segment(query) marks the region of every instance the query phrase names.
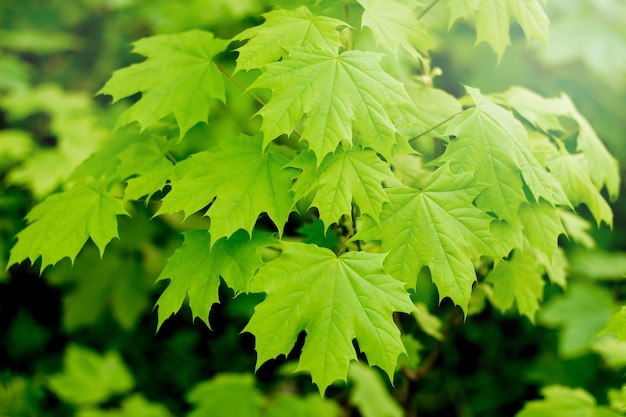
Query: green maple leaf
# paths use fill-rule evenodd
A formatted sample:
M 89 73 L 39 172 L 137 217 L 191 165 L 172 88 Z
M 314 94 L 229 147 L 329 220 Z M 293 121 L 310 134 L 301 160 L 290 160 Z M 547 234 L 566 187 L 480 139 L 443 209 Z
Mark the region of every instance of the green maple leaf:
M 426 54 L 432 47 L 432 41 L 425 24 L 418 20 L 414 9 L 406 4 L 392 0 L 357 0 L 364 10 L 361 20 L 362 27 L 366 27 L 372 32 L 375 43 L 391 53 L 397 57 L 401 48 L 415 58 L 419 55 L 416 48 Z
M 463 18 L 466 18 L 476 11 L 479 6 L 481 0 L 446 0 L 447 7 L 449 13 L 448 28 L 451 28 L 456 21 Z
M 116 216 L 128 214 L 120 201 L 108 193 L 80 185 L 76 185 L 70 189 L 50 196 L 33 208 L 26 217 L 29 223 L 17 236 L 18 241 L 12 249 L 9 261 L 9 265 L 28 259 L 33 263 L 40 257 L 42 258 L 41 270 L 45 269 L 49 265 L 53 265 L 63 258 L 68 257 L 73 261 L 78 253 L 90 237 L 102 254 L 107 244 L 118 235 Z
M 388 199 L 382 185 L 383 181 L 388 185 L 399 184 L 388 165 L 379 158 L 373 150 L 353 147 L 346 151 L 339 149 L 333 154 L 327 155 L 316 170 L 316 156 L 311 152 L 303 152 L 291 162 L 291 166 L 301 169 L 302 173 L 298 176 L 293 188 L 296 200 L 301 200 L 313 192 L 314 194 L 311 205 L 318 208 L 320 218 L 327 227 L 334 223 L 338 222 L 342 215 L 351 215 L 353 202 L 358 205 L 361 213 L 378 220 L 383 205 Z
M 376 370 L 359 363 L 354 363 L 350 365 L 349 374 L 349 378 L 354 386 L 350 392 L 350 403 L 357 407 L 360 413 L 364 417 L 400 417 L 404 416 L 403 410 L 395 399 L 390 394 L 384 382 Z
M 261 136 L 250 137 L 242 136 L 223 142 L 209 150 L 194 154 L 176 165 L 174 176 L 170 181 L 172 189 L 164 199 L 158 214 L 182 211 L 188 216 L 211 204 L 206 214 L 211 220 L 210 232 L 215 243 L 221 238 L 230 236 L 239 229 L 244 229 L 250 234 L 259 215 L 265 211 L 276 225 L 280 233 L 294 204 L 291 189 L 293 176 L 289 170 L 282 169 L 290 162 L 287 157 L 273 149 L 262 151 Z
M 389 253 L 385 261 L 385 270 L 414 289 L 418 274 L 423 267 L 428 267 L 441 298 L 449 297 L 466 311 L 470 297 L 472 285 L 476 279 L 474 261 L 483 255 L 491 256 L 495 255 L 494 242 L 490 230 L 491 217 L 476 207 L 472 203 L 482 190 L 469 173 L 454 175 L 446 165 L 436 170 L 423 191 L 411 188 L 391 188 L 387 190 L 391 202 L 383 209 L 379 224 L 365 215 L 361 229 L 354 238 L 364 240 L 381 240 L 381 250 Z
M 195 408 L 187 415 L 191 417 L 260 417 L 262 408 L 265 400 L 262 394 L 255 386 L 255 379 L 253 375 L 247 374 L 239 374 L 223 373 L 210 380 L 202 382 L 193 387 L 186 395 L 187 401 L 193 404 Z
M 63 360 L 64 367 L 63 372 L 48 376 L 47 381 L 48 386 L 57 396 L 65 401 L 75 404 L 94 404 L 104 402 L 113 395 L 125 393 L 133 388 L 134 381 L 130 373 L 117 352 L 109 352 L 101 355 L 89 349 L 76 345 L 69 345 L 65 352 Z
M 585 155 L 581 154 L 564 154 L 557 157 L 553 157 L 548 160 L 548 165 L 552 174 L 561 184 L 567 196 L 573 205 L 585 204 L 588 207 L 598 224 L 603 221 L 608 225 L 612 225 L 613 219 L 613 213 L 609 205 L 597 189 L 592 182 L 589 171 L 590 171 Z
M 534 323 L 536 313 L 540 308 L 539 303 L 543 297 L 544 282 L 543 277 L 543 268 L 537 261 L 531 249 L 521 251 L 515 250 L 510 260 L 497 261 L 493 269 L 486 277 L 486 282 L 492 284 L 493 288 L 489 298 L 493 305 L 503 312 L 509 309 L 515 303 L 520 314 L 525 315 Z
M 212 236 L 206 230 L 196 230 L 183 233 L 184 241 L 181 247 L 170 257 L 166 266 L 159 276 L 157 280 L 170 279 L 170 283 L 160 296 L 156 304 L 158 308 L 158 329 L 164 321 L 179 310 L 187 297 L 194 318 L 198 317 L 209 327 L 209 313 L 213 304 L 219 302 L 218 291 L 221 277 L 236 295 L 248 291 L 248 284 L 256 271 L 263 263 L 257 248 L 275 243 L 271 235 L 254 233 L 251 239 L 244 231 L 239 231 L 228 239 L 223 238 L 212 244 Z
M 607 407 L 598 407 L 595 398 L 588 392 L 580 388 L 573 388 L 555 385 L 551 385 L 541 389 L 541 393 L 546 398 L 542 400 L 536 400 L 527 402 L 522 410 L 515 415 L 515 417 L 618 417 L 622 415 L 611 410 Z
M 532 247 L 541 250 L 550 260 L 558 247 L 558 239 L 561 234 L 565 234 L 565 230 L 562 223 L 557 209 L 543 201 L 538 202 L 540 203 L 524 204 L 520 207 L 519 214 L 520 220 L 523 225 L 524 234 Z
M 612 316 L 608 325 L 597 334 L 613 334 L 618 336 L 619 341 L 626 341 L 626 306 L 622 306 L 618 312 Z
M 477 205 L 484 210 L 495 213 L 499 218 L 513 224 L 517 221 L 519 208 L 527 199 L 524 190 L 524 184 L 528 187 L 537 202 L 541 197 L 551 204 L 563 204 L 568 205 L 568 201 L 559 183 L 537 160 L 531 153 L 529 140 L 526 131 L 520 122 L 508 111 L 500 107 L 481 94 L 477 89 L 465 87 L 476 106 L 455 118 L 449 123 L 446 134 L 457 137 L 451 142 L 443 156 L 444 160 L 452 163 L 458 169 L 464 172 L 472 172 L 479 183 L 486 185 L 486 190 L 477 198 Z
M 237 59 L 237 66 L 235 71 L 246 70 L 261 68 L 268 64 L 279 60 L 285 53 L 285 49 L 304 46 L 308 46 L 331 51 L 337 51 L 341 45 L 337 28 L 341 26 L 348 26 L 345 22 L 325 16 L 315 16 L 305 5 L 293 10 L 287 10 L 281 9 L 272 11 L 263 15 L 265 22 L 258 26 L 247 29 L 236 35 L 233 40 L 248 40 L 246 44 L 238 48 L 239 55 Z
M 549 20 L 539 0 L 448 0 L 448 6 L 450 13 L 449 28 L 460 18 L 466 18 L 475 12 L 475 20 L 477 36 L 476 44 L 484 42 L 491 46 L 500 61 L 505 50 L 510 43 L 510 21 L 512 17 L 516 19 L 528 39 L 535 37 L 547 45 Z
M 98 93 L 112 96 L 114 102 L 139 92 L 143 93 L 141 99 L 125 111 L 118 119 L 118 127 L 136 121 L 142 129 L 155 124 L 165 116 L 173 114 L 180 129 L 180 137 L 184 136 L 189 129 L 199 122 L 206 123 L 213 99 L 225 101 L 225 89 L 222 74 L 213 62 L 214 57 L 225 50 L 229 42 L 214 37 L 213 33 L 197 30 L 175 34 L 161 35 L 140 39 L 133 44 L 133 52 L 146 57 L 145 61 L 116 71 Z
M 318 165 L 326 154 L 334 152 L 342 141 L 361 144 L 389 157 L 396 142 L 397 128 L 392 117 L 399 108 L 414 108 L 403 85 L 384 71 L 378 63 L 382 56 L 371 52 L 349 51 L 343 53 L 307 48 L 289 49 L 289 55 L 279 62 L 269 64 L 265 73 L 260 76 L 251 87 L 272 89 L 272 97 L 264 107 L 257 113 L 263 117 L 264 145 L 284 134 L 290 134 L 304 116 L 301 138 L 307 141 L 311 150 L 317 155 Z
M 577 138 L 576 150 L 584 154 L 593 168 L 589 173 L 591 180 L 596 188 L 600 189 L 605 185 L 609 193 L 609 197 L 614 200 L 619 195 L 620 177 L 618 162 L 608 151 L 593 128 L 577 109 L 569 96 L 565 94 L 555 98 L 544 98 L 529 90 L 519 87 L 514 87 L 499 95 L 507 105 L 511 107 L 525 119 L 538 128 L 546 132 L 562 132 L 562 136 L 569 138 Z M 577 135 L 572 135 L 572 122 L 578 125 Z
M 394 311 L 410 312 L 415 308 L 402 284 L 385 273 L 382 266 L 384 255 L 364 252 L 347 252 L 338 257 L 328 249 L 301 243 L 284 243 L 285 251 L 279 258 L 264 265 L 251 283 L 251 291 L 268 293 L 266 298 L 255 308 L 255 312 L 245 329 L 256 337 L 257 367 L 268 360 L 290 352 L 301 331 L 307 331 L 297 370 L 310 371 L 313 381 L 323 393 L 330 384 L 337 380 L 345 380 L 350 362 L 358 358 L 353 344 L 354 337 L 358 340 L 359 348 L 366 355 L 370 366 L 380 366 L 391 378 L 399 355 L 404 352 L 399 330 L 394 323 L 392 316 Z

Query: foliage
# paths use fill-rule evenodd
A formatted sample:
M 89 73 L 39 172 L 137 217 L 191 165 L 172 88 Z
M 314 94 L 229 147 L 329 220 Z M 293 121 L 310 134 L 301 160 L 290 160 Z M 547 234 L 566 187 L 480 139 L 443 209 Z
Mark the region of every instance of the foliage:
M 149 7 L 130 0 L 42 3 L 41 16 L 7 4 L 7 33 L 0 45 L 0 74 L 2 210 L 2 260 L 8 267 L 5 304 L 19 280 L 41 273 L 45 288 L 58 303 L 41 309 L 61 312 L 46 331 L 33 300 L 2 310 L 8 337 L 6 356 L 16 360 L 0 378 L 0 414 L 36 415 L 52 402 L 48 415 L 166 417 L 172 415 L 424 415 L 624 415 L 624 388 L 618 371 L 624 367 L 623 263 L 619 252 L 600 270 L 596 245 L 614 252 L 623 249 L 611 229 L 622 228 L 619 164 L 569 94 L 514 79 L 501 86 L 480 79 L 491 71 L 502 71 L 521 54 L 534 53 L 549 66 L 573 55 L 570 46 L 557 46 L 556 58 L 542 58 L 535 41 L 548 45 L 549 9 L 543 1 L 448 0 L 429 3 L 413 0 L 297 1 L 211 2 L 215 15 L 207 16 L 201 3 L 189 0 L 183 10 L 159 1 Z M 477 66 L 475 80 L 459 75 L 458 67 L 487 52 L 494 68 Z M 103 39 L 96 50 L 82 46 L 81 30 L 94 40 L 99 29 Z M 611 48 L 624 47 L 626 35 L 610 25 Z M 35 57 L 56 69 L 50 73 L 27 65 Z M 51 348 L 54 353 L 45 361 L 19 362 Z M 134 57 L 119 61 L 117 52 L 131 41 Z M 462 50 L 471 30 L 470 41 L 490 47 Z M 80 70 L 94 74 L 98 81 L 80 80 Z M 87 99 L 87 91 L 97 93 L 101 107 Z M 191 323 L 175 315 L 182 309 L 193 318 Z M 598 74 L 595 64 L 583 55 L 583 63 Z M 65 80 L 58 66 L 73 68 Z M 99 27 L 88 20 L 102 12 Z M 80 67 L 87 59 L 94 63 L 88 72 Z

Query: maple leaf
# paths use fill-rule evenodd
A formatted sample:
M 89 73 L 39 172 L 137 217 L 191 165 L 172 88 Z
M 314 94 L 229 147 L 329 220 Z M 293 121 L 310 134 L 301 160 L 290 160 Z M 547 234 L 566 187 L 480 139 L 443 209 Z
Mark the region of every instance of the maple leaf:
M 293 188 L 296 200 L 301 200 L 313 192 L 311 206 L 318 207 L 319 217 L 327 227 L 339 220 L 342 215 L 352 215 L 352 201 L 357 204 L 362 214 L 367 214 L 373 218 L 378 219 L 383 205 L 388 199 L 382 185 L 383 181 L 388 185 L 400 185 L 388 165 L 379 158 L 373 150 L 353 147 L 346 151 L 339 149 L 333 154 L 327 155 L 316 170 L 316 156 L 311 152 L 303 152 L 295 158 L 289 165 L 302 170 Z
M 364 10 L 361 20 L 362 27 L 367 27 L 372 33 L 376 44 L 393 54 L 397 57 L 401 48 L 415 58 L 419 55 L 416 48 L 426 54 L 433 46 L 428 30 L 425 24 L 417 19 L 414 9 L 408 5 L 394 0 L 357 0 Z
M 246 44 L 236 49 L 239 53 L 235 72 L 242 70 L 261 68 L 268 64 L 279 60 L 284 54 L 286 49 L 304 46 L 308 46 L 331 51 L 337 51 L 341 45 L 337 28 L 341 26 L 348 26 L 345 22 L 330 17 L 313 15 L 307 7 L 302 6 L 292 10 L 278 9 L 262 15 L 266 21 L 258 26 L 247 29 L 236 35 L 233 40 L 248 40 Z
M 290 162 L 287 157 L 273 149 L 263 152 L 260 136 L 250 137 L 243 135 L 227 141 L 223 141 L 217 146 L 192 155 L 175 166 L 174 175 L 170 182 L 172 189 L 164 199 L 158 214 L 182 211 L 188 216 L 212 203 L 206 214 L 211 220 L 210 230 L 214 242 L 231 235 L 239 229 L 244 229 L 250 234 L 259 215 L 264 212 L 268 214 L 277 227 L 280 233 L 294 204 L 291 189 L 293 176 L 289 171 L 282 169 Z
M 560 97 L 550 98 L 545 98 L 529 90 L 519 87 L 514 87 L 499 95 L 504 101 L 525 119 L 538 128 L 546 132 L 559 131 L 567 138 L 577 138 L 576 150 L 584 154 L 594 169 L 589 171 L 589 175 L 595 187 L 599 189 L 606 186 L 610 199 L 615 200 L 619 194 L 620 180 L 619 165 L 617 161 L 608 151 L 593 128 L 577 109 L 569 96 L 563 93 Z M 572 128 L 563 124 L 569 119 L 578 125 L 578 135 L 571 135 Z
M 603 221 L 608 225 L 612 225 L 613 219 L 613 213 L 609 205 L 593 184 L 589 172 L 589 168 L 586 157 L 582 154 L 564 154 L 557 157 L 549 158 L 548 165 L 552 174 L 561 184 L 565 192 L 571 203 L 575 205 L 584 204 L 588 207 L 597 223 L 598 224 Z
M 289 55 L 279 62 L 269 64 L 266 71 L 254 82 L 251 88 L 267 88 L 272 90 L 272 97 L 257 114 L 263 117 L 262 129 L 265 145 L 283 134 L 290 134 L 304 115 L 301 138 L 307 141 L 311 150 L 317 155 L 318 165 L 326 154 L 334 152 L 341 141 L 358 143 L 371 148 L 389 158 L 396 141 L 397 128 L 392 118 L 396 108 L 414 108 L 402 83 L 393 78 L 380 67 L 379 61 L 383 55 L 361 51 L 348 51 L 343 53 L 307 48 L 289 49 Z
M 165 406 L 161 404 L 148 401 L 140 394 L 133 394 L 121 400 L 121 407 L 117 409 L 107 408 L 108 409 L 82 408 L 74 415 L 77 417 L 162 417 L 174 417 Z
M 78 184 L 70 189 L 50 196 L 33 208 L 26 217 L 30 224 L 17 235 L 18 241 L 12 249 L 9 261 L 9 265 L 28 259 L 33 263 L 40 257 L 42 258 L 41 270 L 45 269 L 49 265 L 53 265 L 63 258 L 68 256 L 72 262 L 78 253 L 90 237 L 102 254 L 107 244 L 114 238 L 118 236 L 116 216 L 128 214 L 120 201 L 109 194 L 89 187 Z
M 166 115 L 173 114 L 179 126 L 181 139 L 197 122 L 206 122 L 210 111 L 211 103 L 214 99 L 225 101 L 225 90 L 222 73 L 218 70 L 213 61 L 214 57 L 225 50 L 229 42 L 214 37 L 213 33 L 197 30 L 193 30 L 176 34 L 160 35 L 141 39 L 133 43 L 133 52 L 147 57 L 145 61 L 116 71 L 98 93 L 111 95 L 114 102 L 140 92 L 143 97 L 118 117 L 118 127 L 136 121 L 142 129 L 155 124 Z
M 570 205 L 559 183 L 537 160 L 531 153 L 529 140 L 526 131 L 518 120 L 508 111 L 497 105 L 481 94 L 477 89 L 466 87 L 468 93 L 476 105 L 450 121 L 446 130 L 447 135 L 457 136 L 449 144 L 443 156 L 444 161 L 452 163 L 455 169 L 464 172 L 472 172 L 479 183 L 486 185 L 486 189 L 478 198 L 476 204 L 483 210 L 494 213 L 501 219 L 513 224 L 517 221 L 519 208 L 527 199 L 524 190 L 524 183 L 528 188 L 537 202 L 541 198 L 554 205 L 559 204 Z
M 466 18 L 475 12 L 475 20 L 477 36 L 476 44 L 484 42 L 491 46 L 500 61 L 505 50 L 510 43 L 510 19 L 514 16 L 528 39 L 535 37 L 547 45 L 549 20 L 539 0 L 447 0 L 450 15 L 449 22 L 449 28 L 460 18 Z
M 531 246 L 540 250 L 550 259 L 558 247 L 558 239 L 561 234 L 565 234 L 565 230 L 562 223 L 558 212 L 556 208 L 542 201 L 537 204 L 536 203 L 530 204 L 525 203 L 520 207 L 519 214 L 523 227 L 523 232 Z
M 230 288 L 234 290 L 235 296 L 242 292 L 248 292 L 248 284 L 256 271 L 263 263 L 256 249 L 275 243 L 270 234 L 254 233 L 251 238 L 243 231 L 237 232 L 228 239 L 221 238 L 211 246 L 212 236 L 206 230 L 196 230 L 183 233 L 184 241 L 181 247 L 170 257 L 166 266 L 156 281 L 170 279 L 170 283 L 160 296 L 156 304 L 158 308 L 158 329 L 164 321 L 181 308 L 184 300 L 188 297 L 193 317 L 199 317 L 210 329 L 209 313 L 213 304 L 219 302 L 218 291 L 221 277 Z
M 330 384 L 337 380 L 345 380 L 350 362 L 358 358 L 353 344 L 353 338 L 357 339 L 360 349 L 367 357 L 369 365 L 381 367 L 391 378 L 399 355 L 404 352 L 399 330 L 394 323 L 392 316 L 394 311 L 409 312 L 415 309 L 403 284 L 385 273 L 382 266 L 384 255 L 364 252 L 347 252 L 338 257 L 328 249 L 302 243 L 284 243 L 285 251 L 279 258 L 264 265 L 250 284 L 252 292 L 267 292 L 266 299 L 256 306 L 254 314 L 244 330 L 253 334 L 256 338 L 257 366 L 281 354 L 289 354 L 301 331 L 307 331 L 297 370 L 309 371 L 313 381 L 323 393 Z
M 384 207 L 378 224 L 368 216 L 364 216 L 362 227 L 353 239 L 368 240 L 381 240 L 381 250 L 389 253 L 385 260 L 385 270 L 411 287 L 415 288 L 418 273 L 425 266 L 429 267 L 433 281 L 438 288 L 441 299 L 447 297 L 466 310 L 470 297 L 472 285 L 476 279 L 473 261 L 484 255 L 492 256 L 495 252 L 493 238 L 490 232 L 491 217 L 476 207 L 471 203 L 482 190 L 469 173 L 453 174 L 448 165 L 444 166 L 435 171 L 423 191 L 402 187 L 386 189 L 391 203 Z
M 503 312 L 512 307 L 515 301 L 519 313 L 526 316 L 534 323 L 536 313 L 540 307 L 539 303 L 543 296 L 544 281 L 543 276 L 543 269 L 536 259 L 531 248 L 527 248 L 521 251 L 515 250 L 510 260 L 498 260 L 493 269 L 486 277 L 486 282 L 492 284 L 493 288 L 489 298 L 493 305 Z

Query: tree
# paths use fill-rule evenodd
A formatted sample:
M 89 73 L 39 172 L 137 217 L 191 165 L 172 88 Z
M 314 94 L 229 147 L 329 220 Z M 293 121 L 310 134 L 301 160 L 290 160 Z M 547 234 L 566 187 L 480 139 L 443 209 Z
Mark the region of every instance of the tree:
M 69 330 L 95 322 L 107 308 L 122 328 L 133 329 L 146 307 L 151 271 L 167 284 L 156 302 L 159 329 L 185 305 L 210 328 L 217 325 L 213 312 L 227 299 L 241 300 L 245 327 L 238 329 L 253 336 L 257 370 L 293 360 L 292 370 L 304 372 L 325 398 L 303 395 L 312 389 L 305 383 L 300 397 L 275 394 L 256 385 L 250 368 L 246 374 L 225 373 L 186 389 L 188 402 L 195 406 L 190 415 L 292 415 L 298 411 L 337 416 L 342 407 L 356 407 L 362 415 L 415 415 L 419 385 L 436 366 L 454 327 L 483 314 L 518 312 L 520 322 L 562 328 L 557 353 L 564 359 L 595 348 L 609 361 L 621 359 L 608 347 L 625 337 L 618 302 L 603 286 L 569 279 L 565 246 L 593 246 L 589 222 L 613 227 L 613 213 L 608 201 L 616 201 L 621 181 L 617 162 L 567 94 L 546 98 L 522 86 L 491 94 L 466 84 L 459 98 L 436 86 L 442 70 L 431 65 L 437 47 L 437 24 L 424 22 L 435 7 L 450 27 L 464 18 L 475 21 L 476 43 L 486 42 L 500 62 L 510 41 L 510 21 L 516 21 L 526 38 L 548 42 L 548 19 L 540 1 L 436 1 L 426 6 L 417 1 L 381 0 L 319 1 L 299 3 L 272 2 L 261 16 L 255 3 L 240 14 L 256 16 L 254 24 L 231 16 L 232 27 L 248 26 L 227 35 L 197 28 L 145 37 L 133 42 L 133 50 L 142 60 L 115 71 L 98 93 L 124 103 L 113 132 L 95 127 L 89 113 L 76 118 L 87 105 L 46 108 L 53 90 L 11 91 L 2 102 L 14 119 L 45 109 L 54 115 L 58 143 L 52 155 L 43 151 L 9 173 L 14 182 L 30 185 L 40 201 L 31 209 L 10 253 L 9 266 L 28 260 L 58 284 L 76 282 L 76 289 L 65 298 L 64 324 Z M 49 378 L 48 388 L 84 416 L 106 415 L 97 405 L 131 390 L 135 381 L 114 351 L 101 356 L 80 346 L 66 349 L 63 371 Z M 609 391 L 612 409 L 597 406 L 594 396 L 583 390 L 545 384 L 544 399 L 527 403 L 518 415 L 565 413 L 572 404 L 602 415 L 619 415 L 624 391 Z M 170 415 L 168 410 L 136 393 L 119 402 L 118 415 Z M 71 163 L 44 184 L 35 166 L 43 157 Z M 98 381 L 89 392 L 74 388 L 80 380 Z M 564 292 L 543 304 L 544 292 Z M 117 368 L 115 379 L 105 374 L 104 366 Z M 384 371 L 388 381 L 381 380 L 375 368 Z M 614 336 L 594 339 L 600 331 Z M 79 134 L 99 139 L 87 142 Z M 422 348 L 430 355 L 419 359 Z

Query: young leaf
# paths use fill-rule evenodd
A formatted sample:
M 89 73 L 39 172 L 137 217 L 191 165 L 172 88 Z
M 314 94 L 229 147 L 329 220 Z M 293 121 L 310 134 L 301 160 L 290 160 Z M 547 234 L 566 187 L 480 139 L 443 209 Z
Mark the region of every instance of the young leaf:
M 107 193 L 80 185 L 76 185 L 70 189 L 50 196 L 34 207 L 26 217 L 30 224 L 17 235 L 18 241 L 12 249 L 9 261 L 9 265 L 28 259 L 33 263 L 41 256 L 42 260 L 41 270 L 45 269 L 49 265 L 53 265 L 63 258 L 68 257 L 73 261 L 78 253 L 90 237 L 102 254 L 107 244 L 114 238 L 118 236 L 116 216 L 128 214 L 120 201 Z
M 453 174 L 450 170 L 449 166 L 445 165 L 434 173 L 430 181 L 422 191 L 410 188 L 392 188 L 387 191 L 391 203 L 384 208 L 380 218 L 380 225 L 365 215 L 362 228 L 353 239 L 370 240 L 381 239 L 381 250 L 389 253 L 385 260 L 385 270 L 411 287 L 415 287 L 418 274 L 423 267 L 429 267 L 433 281 L 439 290 L 440 298 L 450 297 L 452 301 L 466 310 L 470 297 L 472 286 L 476 279 L 473 261 L 484 255 L 492 256 L 495 252 L 493 238 L 490 232 L 491 217 L 471 204 L 482 190 L 475 182 L 470 174 Z
M 207 206 L 215 199 L 206 214 L 211 220 L 212 245 L 221 238 L 230 236 L 239 229 L 245 229 L 250 235 L 259 215 L 264 212 L 268 214 L 277 227 L 280 235 L 294 204 L 291 189 L 293 174 L 283 169 L 289 162 L 288 158 L 272 149 L 262 152 L 261 136 L 249 137 L 243 135 L 231 140 L 221 142 L 219 146 L 195 154 L 175 165 L 175 176 L 171 180 L 171 190 L 165 198 L 157 214 L 184 211 L 186 217 Z
M 539 249 L 551 260 L 552 256 L 558 247 L 558 239 L 560 235 L 565 233 L 558 211 L 552 206 L 541 200 L 539 203 L 524 204 L 520 207 L 519 214 L 520 220 L 523 224 L 524 234 L 528 240 L 531 247 Z
M 372 32 L 375 42 L 393 55 L 397 57 L 402 48 L 414 58 L 418 57 L 418 50 L 425 54 L 433 47 L 432 41 L 426 25 L 418 20 L 414 9 L 408 5 L 394 0 L 357 0 L 364 10 L 361 20 L 362 27 L 366 27 Z
M 313 393 L 303 397 L 288 395 L 281 395 L 276 399 L 276 403 L 272 405 L 264 416 L 265 417 L 338 417 L 342 415 L 342 410 L 336 402 L 323 398 Z
M 556 385 L 552 385 L 547 387 L 542 388 L 541 392 L 545 399 L 527 402 L 522 410 L 515 415 L 515 417 L 616 417 L 623 415 L 612 411 L 605 407 L 598 407 L 595 398 L 588 392 L 580 388 L 572 388 Z
M 350 367 L 349 372 L 349 378 L 354 386 L 350 392 L 350 403 L 357 407 L 360 413 L 364 417 L 400 417 L 404 416 L 403 410 L 394 398 L 390 395 L 386 386 L 377 371 L 355 361 Z
M 263 263 L 257 249 L 262 246 L 267 246 L 275 242 L 270 234 L 254 233 L 251 238 L 243 231 L 238 231 L 228 239 L 221 238 L 211 246 L 212 237 L 206 230 L 196 230 L 183 233 L 184 241 L 182 246 L 170 257 L 166 266 L 159 276 L 157 280 L 170 279 L 170 283 L 160 296 L 156 304 L 158 308 L 158 329 L 164 321 L 181 308 L 184 300 L 188 297 L 193 317 L 198 317 L 209 327 L 209 313 L 213 304 L 219 302 L 218 291 L 221 277 L 236 295 L 248 291 L 248 284 L 256 271 Z
M 214 57 L 225 50 L 229 42 L 214 37 L 213 33 L 197 30 L 192 30 L 187 32 L 149 37 L 135 42 L 133 52 L 146 57 L 145 61 L 114 72 L 111 78 L 97 94 L 112 95 L 114 102 L 139 92 L 143 93 L 141 99 L 125 111 L 118 119 L 118 127 L 136 121 L 142 129 L 155 124 L 166 115 L 173 114 L 179 126 L 181 139 L 197 122 L 207 122 L 212 100 L 217 99 L 225 102 L 223 75 L 212 62 Z
M 201 382 L 189 391 L 186 396 L 187 401 L 194 404 L 194 408 L 187 417 L 260 417 L 262 405 L 265 401 L 263 395 L 255 386 L 255 379 L 253 375 L 245 374 L 233 374 L 223 373 L 210 380 Z
M 315 16 L 305 5 L 293 10 L 278 9 L 263 15 L 265 22 L 261 25 L 244 30 L 235 36 L 233 40 L 248 40 L 246 44 L 238 48 L 239 55 L 237 61 L 236 71 L 262 68 L 269 63 L 277 61 L 282 57 L 287 49 L 304 46 L 336 52 L 341 45 L 337 28 L 341 26 L 348 26 L 345 22 L 325 16 Z
M 362 214 L 366 214 L 378 221 L 383 204 L 389 200 L 382 186 L 383 181 L 388 185 L 399 184 L 387 164 L 380 159 L 373 150 L 353 147 L 346 151 L 339 149 L 333 154 L 327 155 L 316 170 L 316 156 L 311 152 L 304 152 L 294 159 L 290 165 L 302 170 L 293 188 L 297 201 L 314 192 L 311 206 L 318 208 L 320 218 L 327 227 L 338 221 L 342 215 L 351 215 L 352 203 L 357 204 Z
M 476 203 L 483 210 L 495 213 L 499 219 L 512 223 L 516 223 L 520 205 L 527 201 L 523 186 L 527 185 L 536 201 L 542 198 L 552 205 L 561 204 L 568 205 L 568 201 L 561 186 L 535 158 L 530 151 L 530 146 L 527 134 L 520 122 L 516 120 L 511 113 L 496 105 L 476 89 L 467 86 L 467 92 L 477 106 L 454 118 L 449 124 L 445 134 L 456 136 L 447 148 L 443 158 L 463 172 L 474 172 L 476 181 L 487 186 L 483 194 L 479 196 Z
M 81 409 L 76 412 L 76 417 L 174 417 L 164 405 L 148 401 L 140 394 L 134 394 L 121 401 L 121 408 L 117 409 Z
M 626 341 L 626 306 L 622 306 L 620 310 L 612 316 L 608 325 L 597 334 L 614 334 L 618 336 L 619 341 Z
M 251 283 L 251 290 L 255 292 L 267 292 L 267 297 L 255 309 L 253 316 L 244 330 L 256 336 L 257 366 L 281 354 L 289 354 L 301 331 L 306 331 L 306 337 L 297 369 L 310 372 L 313 381 L 323 393 L 333 381 L 346 379 L 350 362 L 357 359 L 352 339 L 357 338 L 360 349 L 366 354 L 370 366 L 380 366 L 390 377 L 394 372 L 398 355 L 404 351 L 399 332 L 392 317 L 394 311 L 411 312 L 415 308 L 401 283 L 385 273 L 382 266 L 384 255 L 364 252 L 347 252 L 338 257 L 328 249 L 301 243 L 284 243 L 285 251 L 279 258 L 264 265 Z
M 414 108 L 403 85 L 384 71 L 379 64 L 382 55 L 360 51 L 348 51 L 343 53 L 307 48 L 289 49 L 289 55 L 280 62 L 269 64 L 265 73 L 260 76 L 251 87 L 272 89 L 272 96 L 268 103 L 257 113 L 263 117 L 264 146 L 283 134 L 290 134 L 305 115 L 301 138 L 308 141 L 310 149 L 316 154 L 319 165 L 326 154 L 334 152 L 341 142 L 358 143 L 371 148 L 390 159 L 391 151 L 396 142 L 397 128 L 391 116 L 397 108 Z
M 74 404 L 95 404 L 105 401 L 114 395 L 124 393 L 132 389 L 134 385 L 134 380 L 117 352 L 111 352 L 101 355 L 89 349 L 76 345 L 69 345 L 66 350 L 63 360 L 64 367 L 63 372 L 49 376 L 47 381 L 50 388 L 59 398 Z
M 594 336 L 608 324 L 615 308 L 612 296 L 609 292 L 600 286 L 590 284 L 576 283 L 570 286 L 566 294 L 555 297 L 546 303 L 538 315 L 538 321 L 545 326 L 556 328 L 560 328 L 559 341 L 559 354 L 565 358 L 572 358 L 586 352 Z
M 449 27 L 460 18 L 467 18 L 475 11 L 477 39 L 476 43 L 485 42 L 494 50 L 500 61 L 506 48 L 510 43 L 510 20 L 514 16 L 528 39 L 535 37 L 547 45 L 549 20 L 539 0 L 447 0 L 450 12 Z
M 501 260 L 496 263 L 493 269 L 486 277 L 486 281 L 494 286 L 489 298 L 494 306 L 503 312 L 512 307 L 515 301 L 519 313 L 526 316 L 534 323 L 536 313 L 540 308 L 539 303 L 543 296 L 544 281 L 543 276 L 543 269 L 534 256 L 531 249 L 525 251 L 515 250 L 510 260 Z
M 613 224 L 613 214 L 612 209 L 594 185 L 590 177 L 590 171 L 587 160 L 583 154 L 566 154 L 550 158 L 547 162 L 552 174 L 561 184 L 568 198 L 574 206 L 585 204 L 591 212 L 598 225 L 603 222 L 610 226 Z

